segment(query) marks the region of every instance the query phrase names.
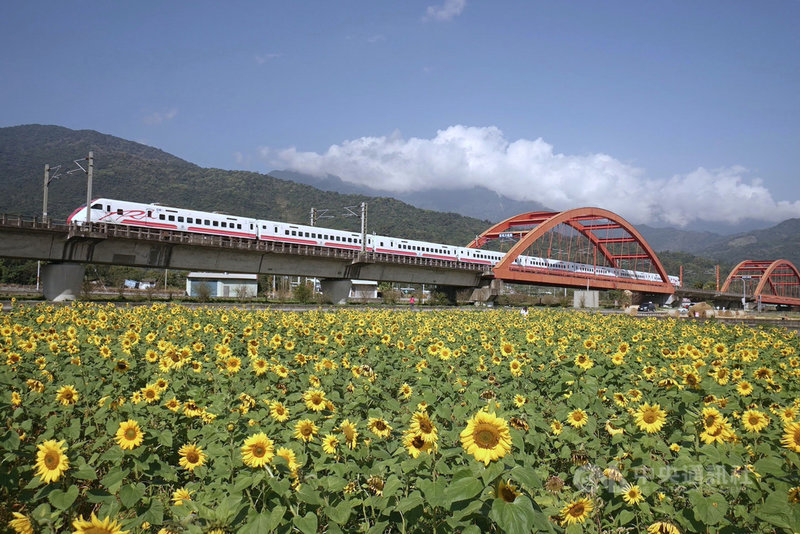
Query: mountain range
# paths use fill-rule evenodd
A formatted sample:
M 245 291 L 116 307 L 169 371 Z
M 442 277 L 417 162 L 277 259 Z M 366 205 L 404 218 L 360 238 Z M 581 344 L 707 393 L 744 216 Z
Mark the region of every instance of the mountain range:
M 399 194 L 354 185 L 339 177 L 330 175 L 319 178 L 284 170 L 262 173 L 203 168 L 155 148 L 91 130 L 74 130 L 58 126 L 24 125 L 0 128 L 0 213 L 42 214 L 42 191 L 44 164 L 52 165 L 48 212 L 51 217 L 62 219 L 86 201 L 86 178 L 74 159 L 85 168 L 84 157 L 93 150 L 95 161 L 93 195 L 147 202 L 155 202 L 299 223 L 307 223 L 311 208 L 324 209 L 335 217 L 319 223 L 328 227 L 358 230 L 358 217 L 345 217 L 346 208 L 368 202 L 370 232 L 456 244 L 466 243 L 493 223 L 521 212 L 547 210 L 547 206 L 534 202 L 520 202 L 479 187 L 457 190 L 432 189 L 422 192 Z M 787 259 L 800 266 L 800 219 L 790 219 L 770 228 L 729 235 L 700 231 L 637 225 L 638 229 L 665 264 L 703 259 L 698 265 L 721 263 L 727 268 L 745 259 Z M 697 268 L 708 272 L 707 265 Z

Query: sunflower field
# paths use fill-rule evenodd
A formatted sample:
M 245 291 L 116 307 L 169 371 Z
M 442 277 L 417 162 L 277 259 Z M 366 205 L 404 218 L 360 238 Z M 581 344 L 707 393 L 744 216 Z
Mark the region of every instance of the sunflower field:
M 425 311 L 354 310 L 291 312 L 186 307 L 158 304 L 131 308 L 79 303 L 67 307 L 15 305 L 0 315 L 0 524 L 11 533 L 134 533 L 397 532 L 585 532 L 598 533 L 795 532 L 800 522 L 800 340 L 794 332 L 682 319 L 664 319 L 534 310 L 527 317 L 507 310 Z

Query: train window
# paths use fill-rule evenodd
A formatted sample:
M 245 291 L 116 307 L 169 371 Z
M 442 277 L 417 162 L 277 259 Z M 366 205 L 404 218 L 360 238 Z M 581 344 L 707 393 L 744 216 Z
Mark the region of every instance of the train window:
M 295 230 L 292 230 L 291 234 L 292 236 L 296 236 L 297 234 Z
M 210 220 L 206 219 L 205 218 L 204 223 L 206 226 L 210 225 Z
M 182 216 L 178 216 L 177 218 L 177 222 L 184 222 L 184 217 Z
M 117 215 L 123 215 L 123 211 L 120 207 L 118 210 L 117 208 Z
M 285 235 L 289 235 L 289 230 L 287 230 L 289 229 L 285 230 Z
M 237 223 L 236 226 L 237 229 L 241 229 L 242 227 L 241 228 L 241 223 Z M 252 229 L 252 224 L 251 227 Z
M 274 232 L 277 233 L 278 231 L 278 227 L 276 227 L 278 226 L 274 227 Z
M 193 224 L 194 221 L 192 217 L 187 217 L 186 220 L 187 223 Z
M 353 241 L 352 238 L 348 237 L 347 240 L 347 242 L 353 243 L 351 242 Z
M 213 221 L 212 222 L 212 226 L 217 227 L 219 226 L 219 222 L 215 220 Z
M 221 225 L 222 227 L 227 228 L 227 222 L 223 221 L 222 220 Z
M 152 218 L 152 210 L 148 210 L 147 215 L 148 218 Z
M 95 209 L 102 210 L 102 204 L 100 203 L 98 203 L 91 206 L 91 209 Z M 110 206 L 107 206 L 106 211 L 110 211 Z
M 384 246 L 384 243 L 382 242 L 380 242 L 380 246 Z
M 159 214 L 159 220 L 165 220 L 165 215 L 163 214 Z
M 175 216 L 171 215 L 169 215 L 168 218 L 169 221 L 173 221 L 175 220 Z

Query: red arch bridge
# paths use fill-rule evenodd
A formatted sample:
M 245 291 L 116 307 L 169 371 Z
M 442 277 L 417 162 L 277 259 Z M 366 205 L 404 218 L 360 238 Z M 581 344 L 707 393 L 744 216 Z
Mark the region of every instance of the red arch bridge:
M 771 261 L 746 260 L 738 264 L 731 272 L 725 281 L 721 289 L 723 293 L 734 293 L 741 288 L 741 294 L 743 298 L 765 304 L 772 304 L 790 306 L 800 306 L 800 272 L 790 261 L 782 259 Z
M 655 295 L 672 295 L 680 282 L 677 277 L 670 277 L 652 249 L 638 231 L 621 216 L 600 208 L 586 207 L 559 212 L 532 212 L 520 214 L 496 224 L 475 238 L 468 246 L 472 248 L 483 248 L 488 245 L 503 252 L 507 243 L 509 247 L 502 260 L 492 270 L 494 278 L 507 282 L 592 289 L 617 289 Z

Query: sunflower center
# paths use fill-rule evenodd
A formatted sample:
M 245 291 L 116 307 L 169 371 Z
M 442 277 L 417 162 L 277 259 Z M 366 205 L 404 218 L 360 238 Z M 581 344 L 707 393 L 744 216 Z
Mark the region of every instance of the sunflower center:
M 647 424 L 651 424 L 654 423 L 657 419 L 657 417 L 655 413 L 651 412 L 647 412 L 643 415 L 643 419 Z
M 502 486 L 500 490 L 500 495 L 502 499 L 506 502 L 513 502 L 516 498 L 517 494 L 513 490 L 513 489 L 508 486 Z
M 137 432 L 135 428 L 127 428 L 124 433 L 124 437 L 128 440 L 134 440 L 137 436 Z
M 570 508 L 567 514 L 568 515 L 575 518 L 582 517 L 584 513 L 584 505 L 582 502 L 578 502 Z
M 260 445 L 254 445 L 252 449 L 252 453 L 254 457 L 259 457 L 259 458 L 264 456 L 266 451 L 264 447 Z
M 377 430 L 381 430 L 381 431 L 386 429 L 386 426 L 384 422 L 382 421 L 376 421 L 374 425 L 374 426 Z
M 190 451 L 186 456 L 187 461 L 191 463 L 197 463 L 199 460 L 199 455 L 198 453 L 194 451 Z
M 474 436 L 475 441 L 478 446 L 485 449 L 493 449 L 499 442 L 499 437 L 492 427 L 483 427 L 476 429 Z
M 55 469 L 59 462 L 59 454 L 53 451 L 49 451 L 45 456 L 43 461 L 48 469 Z
M 412 446 L 418 449 L 420 449 L 425 445 L 425 441 L 420 437 L 422 436 L 415 436 L 411 442 Z
M 425 420 L 421 420 L 419 426 L 420 430 L 424 433 L 429 433 L 433 430 L 432 425 L 429 421 Z

